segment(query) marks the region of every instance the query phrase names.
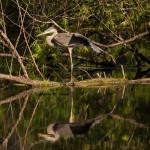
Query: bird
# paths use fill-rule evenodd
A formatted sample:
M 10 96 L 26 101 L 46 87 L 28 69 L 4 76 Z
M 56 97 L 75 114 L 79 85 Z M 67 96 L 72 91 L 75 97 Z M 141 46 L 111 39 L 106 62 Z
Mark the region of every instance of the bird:
M 88 121 L 90 122 L 80 123 L 60 123 L 58 122 L 49 124 L 47 128 L 47 134 L 39 133 L 38 136 L 45 139 L 46 140 L 51 142 L 55 142 L 59 140 L 61 138 L 68 139 L 76 137 L 85 137 L 86 133 L 87 134 L 91 127 L 94 122 L 95 121 Z
M 41 33 L 36 36 L 48 35 L 46 36 L 46 40 L 49 46 L 52 47 L 64 47 L 68 48 L 70 58 L 71 68 L 71 78 L 70 82 L 73 83 L 73 67 L 72 52 L 73 48 L 78 47 L 78 48 L 83 46 L 87 46 L 94 50 L 95 52 L 99 54 L 99 53 L 104 52 L 104 51 L 93 43 L 92 43 L 90 39 L 81 34 L 77 33 L 73 33 L 69 32 L 58 33 L 57 29 L 53 27 L 49 27 L 48 29 Z

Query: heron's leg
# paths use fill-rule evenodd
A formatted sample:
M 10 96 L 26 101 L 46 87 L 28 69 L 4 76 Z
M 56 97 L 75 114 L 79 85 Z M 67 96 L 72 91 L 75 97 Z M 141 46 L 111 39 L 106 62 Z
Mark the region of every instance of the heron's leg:
M 71 67 L 71 83 L 73 83 L 73 67 L 72 54 L 72 49 L 74 49 L 69 47 L 68 49 L 70 57 Z

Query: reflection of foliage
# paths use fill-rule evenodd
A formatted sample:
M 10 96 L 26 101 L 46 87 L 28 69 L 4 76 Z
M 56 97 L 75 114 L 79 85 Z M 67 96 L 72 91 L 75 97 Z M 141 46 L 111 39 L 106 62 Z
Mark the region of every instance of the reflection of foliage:
M 149 108 L 150 101 L 149 89 L 149 85 L 133 85 L 133 86 L 127 86 L 123 97 L 122 91 L 123 87 L 112 87 L 108 88 L 104 87 L 94 88 L 77 88 L 73 89 L 72 98 L 69 88 L 61 88 L 46 90 L 44 92 L 34 93 L 33 92 L 38 92 L 37 90 L 33 90 L 27 102 L 23 114 L 19 123 L 11 138 L 9 139 L 10 143 L 15 139 L 15 144 L 17 144 L 18 134 L 23 138 L 26 135 L 24 146 L 27 147 L 31 144 L 35 149 L 39 149 L 44 146 L 46 148 L 50 147 L 55 149 L 59 149 L 61 147 L 66 147 L 66 143 L 69 149 L 74 149 L 74 145 L 77 149 L 81 148 L 94 149 L 99 148 L 103 149 L 107 148 L 132 147 L 146 148 L 146 142 L 148 134 L 148 130 L 143 128 L 140 129 L 136 122 L 147 124 L 150 121 L 148 115 L 149 111 L 145 109 Z M 73 110 L 77 122 L 81 122 L 95 117 L 102 114 L 106 114 L 110 112 L 116 104 L 116 106 L 112 115 L 106 117 L 89 132 L 88 137 L 84 138 L 68 139 L 65 143 L 63 139 L 52 145 L 47 143 L 34 144 L 34 141 L 38 140 L 37 133 L 46 133 L 47 125 L 56 121 L 68 122 L 70 114 L 71 101 L 73 97 L 74 105 Z M 9 106 L 8 108 L 9 103 L 0 100 L 1 108 L 0 115 L 1 113 L 2 117 L 0 124 L 2 128 L 0 130 L 4 139 L 7 136 L 12 127 L 17 120 L 25 102 L 23 97 L 15 100 L 14 95 L 10 100 L 14 99 L 11 103 L 11 110 Z M 26 92 L 22 93 L 22 96 L 28 93 L 28 89 Z M 5 128 L 5 133 L 3 129 L 3 128 Z M 143 96 L 143 92 L 145 93 Z

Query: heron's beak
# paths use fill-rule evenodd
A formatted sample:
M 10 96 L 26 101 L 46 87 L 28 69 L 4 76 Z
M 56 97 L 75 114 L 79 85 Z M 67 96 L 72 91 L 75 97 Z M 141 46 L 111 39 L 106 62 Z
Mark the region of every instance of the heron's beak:
M 46 139 L 48 136 L 49 135 L 45 134 L 39 133 L 38 136 Z
M 53 137 L 52 135 L 39 133 L 38 136 L 45 139 L 46 140 L 53 142 L 56 142 L 54 141 L 59 140 L 54 137 L 56 136 Z
M 41 33 L 35 36 L 37 37 L 47 34 L 44 32 Z

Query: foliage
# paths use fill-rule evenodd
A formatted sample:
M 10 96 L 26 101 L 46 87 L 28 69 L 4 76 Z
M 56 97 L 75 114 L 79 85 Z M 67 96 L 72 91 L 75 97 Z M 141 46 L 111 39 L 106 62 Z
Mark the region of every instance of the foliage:
M 6 28 L 9 37 L 14 44 L 17 40 L 21 27 L 21 18 L 19 10 L 20 9 L 22 14 L 23 20 L 23 25 L 27 35 L 31 34 L 28 40 L 29 47 L 26 44 L 23 34 L 21 34 L 17 46 L 18 51 L 21 55 L 24 54 L 28 57 L 30 57 L 29 52 L 24 50 L 30 47 L 33 53 L 33 55 L 38 66 L 44 77 L 49 78 L 56 78 L 57 74 L 53 72 L 59 70 L 60 70 L 63 78 L 64 71 L 62 68 L 69 68 L 69 62 L 68 57 L 61 56 L 66 50 L 49 48 L 45 41 L 45 38 L 37 38 L 36 35 L 41 32 L 48 28 L 51 24 L 47 23 L 51 18 L 56 22 L 63 28 L 71 32 L 78 32 L 88 37 L 92 40 L 97 42 L 108 46 L 121 40 L 127 40 L 139 34 L 149 30 L 150 5 L 148 0 L 143 1 L 139 0 L 134 0 L 128 1 L 124 0 L 120 1 L 116 0 L 115 1 L 111 0 L 106 1 L 104 0 L 99 1 L 97 0 L 84 0 L 80 1 L 76 0 L 69 0 L 71 1 L 62 0 L 61 2 L 57 0 L 46 0 L 42 1 L 40 0 L 36 0 L 28 1 L 30 0 L 19 1 L 19 7 L 16 0 L 8 0 L 8 3 L 2 1 L 2 6 L 0 19 L 0 23 L 3 28 Z M 149 34 L 137 40 L 133 40 L 133 42 L 127 45 L 134 47 L 132 52 L 129 48 L 122 45 L 116 46 L 112 48 L 103 48 L 107 51 L 114 56 L 117 61 L 117 65 L 123 64 L 124 65 L 136 65 L 140 63 L 142 65 L 149 66 L 149 63 L 143 59 L 139 58 L 137 60 L 137 52 L 140 53 L 149 59 Z M 74 55 L 79 55 L 90 60 L 91 63 L 80 60 L 74 59 L 75 66 L 81 63 L 84 66 L 91 64 L 92 61 L 98 62 L 105 62 L 105 60 L 110 60 L 110 58 L 102 54 L 102 59 L 101 57 L 97 57 L 95 53 L 84 47 L 74 51 Z M 26 63 L 27 68 L 29 71 L 30 76 L 34 78 L 38 76 L 37 71 L 35 71 L 35 65 L 31 60 Z M 17 75 L 19 71 L 17 71 L 16 62 L 13 66 L 13 73 Z M 7 68 L 3 66 L 0 66 L 4 70 Z M 8 62 L 8 65 L 11 65 L 11 62 Z M 64 64 L 64 67 L 63 67 L 59 64 Z

